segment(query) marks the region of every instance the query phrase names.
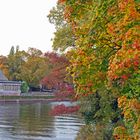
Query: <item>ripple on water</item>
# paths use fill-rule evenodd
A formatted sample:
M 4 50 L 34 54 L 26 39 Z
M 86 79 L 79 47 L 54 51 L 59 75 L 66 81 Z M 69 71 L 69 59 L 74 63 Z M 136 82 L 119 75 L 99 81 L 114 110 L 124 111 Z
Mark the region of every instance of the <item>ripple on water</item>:
M 83 124 L 82 120 L 77 117 L 76 115 L 55 116 L 48 116 L 49 112 L 52 107 L 52 105 L 50 104 L 42 103 L 24 104 L 19 104 L 15 103 L 17 104 L 9 104 L 1 105 L 0 110 L 0 140 L 74 140 L 79 130 L 81 125 L 83 125 Z

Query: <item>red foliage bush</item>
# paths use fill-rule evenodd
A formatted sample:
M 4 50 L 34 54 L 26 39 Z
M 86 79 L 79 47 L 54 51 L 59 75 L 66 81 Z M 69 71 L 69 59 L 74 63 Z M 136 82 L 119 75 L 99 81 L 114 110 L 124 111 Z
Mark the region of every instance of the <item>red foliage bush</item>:
M 64 114 L 69 114 L 74 113 L 78 111 L 80 107 L 78 105 L 74 106 L 68 106 L 68 107 L 63 104 L 59 105 L 58 105 L 53 108 L 50 112 L 49 114 L 55 116 L 61 115 Z
M 62 85 L 60 89 L 61 90 L 56 91 L 55 93 L 55 97 L 58 99 L 69 99 L 67 98 L 72 99 L 74 95 L 74 88 L 72 86 L 68 85 Z

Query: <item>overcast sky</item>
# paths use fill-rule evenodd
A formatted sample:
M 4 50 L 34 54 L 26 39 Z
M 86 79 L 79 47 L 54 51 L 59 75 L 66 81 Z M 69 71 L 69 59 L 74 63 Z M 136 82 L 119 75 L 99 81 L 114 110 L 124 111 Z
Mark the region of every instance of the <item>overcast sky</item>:
M 29 46 L 30 47 L 38 48 L 44 52 L 53 50 L 51 48 L 52 42 L 50 41 L 53 36 L 53 32 L 55 31 L 54 27 L 55 26 L 50 24 L 46 16 L 48 15 L 51 8 L 56 5 L 57 0 L 0 0 L 0 55 L 6 55 L 8 54 L 11 47 L 11 46 L 15 46 L 19 45 L 20 46 L 20 50 L 27 50 Z

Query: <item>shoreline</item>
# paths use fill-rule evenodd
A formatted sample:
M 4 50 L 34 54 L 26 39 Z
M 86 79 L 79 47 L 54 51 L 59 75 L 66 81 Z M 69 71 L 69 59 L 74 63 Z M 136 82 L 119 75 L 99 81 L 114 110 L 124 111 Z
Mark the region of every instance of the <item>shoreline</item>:
M 39 98 L 35 97 L 29 98 L 25 97 L 27 98 L 13 98 L 15 99 L 9 98 L 3 98 L 2 100 L 0 96 L 0 103 L 30 103 L 41 102 L 45 102 L 43 103 L 48 102 L 55 102 L 68 101 L 72 101 L 69 99 L 60 99 L 52 97 L 50 98 L 51 97 L 47 98 Z

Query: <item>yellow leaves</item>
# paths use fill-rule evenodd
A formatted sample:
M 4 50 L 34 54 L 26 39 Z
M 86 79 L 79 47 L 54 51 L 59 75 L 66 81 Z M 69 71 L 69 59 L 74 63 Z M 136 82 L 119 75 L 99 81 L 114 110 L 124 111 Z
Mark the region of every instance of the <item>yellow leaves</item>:
M 118 7 L 119 7 L 121 12 L 123 12 L 125 9 L 127 5 L 127 3 L 123 1 L 121 1 L 118 3 Z
M 131 108 L 132 108 L 138 113 L 140 113 L 140 101 L 139 103 L 137 99 L 132 99 L 131 104 Z
M 124 43 L 122 47 L 110 60 L 110 64 L 108 70 L 108 74 L 109 82 L 114 82 L 112 81 L 118 78 L 121 78 L 124 74 L 128 76 L 129 79 L 130 77 L 129 75 L 133 74 L 135 72 L 136 74 L 139 68 L 140 62 L 139 64 L 140 60 L 140 42 L 138 38 L 135 34 L 133 28 L 132 30 L 128 30 L 128 32 L 126 34 L 125 38 L 127 41 L 131 41 L 131 44 L 126 44 Z M 110 83 L 109 84 L 110 86 Z
M 6 74 L 6 77 L 9 77 L 9 74 L 7 62 L 7 58 L 3 56 L 0 56 L 0 68 L 3 72 L 5 76 Z
M 130 16 L 128 17 L 136 18 L 137 16 L 137 12 L 135 6 L 136 8 L 136 4 L 134 0 L 119 0 L 118 5 L 118 6 L 120 10 L 120 12 L 124 12 Z
M 127 94 L 130 98 L 137 97 L 132 95 L 130 87 L 123 88 L 129 84 L 129 80 L 138 73 L 139 68 L 140 64 L 140 28 L 139 21 L 140 17 L 137 8 L 136 10 L 137 4 L 134 0 L 108 0 L 104 1 L 102 0 L 101 3 L 94 1 L 95 3 L 91 5 L 91 9 L 86 5 L 85 1 L 78 1 L 78 6 L 76 6 L 76 1 L 73 1 L 67 6 L 71 6 L 73 14 L 68 17 L 69 21 L 71 22 L 74 29 L 74 35 L 76 39 L 76 48 L 71 62 L 73 67 L 72 70 L 76 74 L 72 76 L 74 77 L 76 75 L 75 82 L 77 90 L 79 95 L 87 95 L 91 91 L 93 92 L 106 86 L 107 81 L 110 87 L 113 92 L 117 93 L 116 97 Z M 116 139 L 127 140 L 136 139 L 139 129 L 138 116 L 140 116 L 139 112 L 140 104 L 137 99 L 128 99 L 124 96 L 118 98 L 118 105 L 122 110 L 124 117 L 125 127 L 119 127 L 115 129 L 116 133 Z M 129 136 L 129 132 L 128 131 L 129 127 L 132 129 L 133 136 Z M 107 63 L 102 64 L 104 59 L 110 60 L 109 64 Z M 90 84 L 90 79 L 94 83 Z M 103 72 L 102 70 L 105 65 L 105 69 Z M 85 7 L 86 11 L 82 11 Z M 84 8 L 79 7 L 82 5 Z M 133 131 L 134 126 L 135 131 Z M 95 48 L 92 46 L 95 45 Z M 107 58 L 104 57 L 107 56 Z
M 69 22 L 70 17 L 73 11 L 73 8 L 69 6 L 68 5 L 65 9 L 64 14 L 64 18 Z
M 131 130 L 133 133 L 130 138 L 128 131 L 127 133 L 127 129 L 126 130 L 126 132 L 120 133 L 121 131 L 125 130 L 125 129 L 120 126 L 116 128 L 115 127 L 114 134 L 116 140 L 120 138 L 121 139 L 123 140 L 123 138 L 125 139 L 126 137 L 126 140 L 128 140 L 128 138 L 131 139 L 136 140 L 140 139 L 140 102 L 136 99 L 128 99 L 124 96 L 120 97 L 118 99 L 118 106 L 123 110 L 123 114 L 126 121 L 126 124 L 131 122 L 131 123 L 133 130 L 133 131 Z M 125 137 L 121 134 L 125 134 L 126 133 L 127 135 Z
M 135 140 L 139 140 L 140 138 L 140 115 L 139 117 L 136 124 L 134 126 L 134 134 L 135 132 L 134 137 Z
M 140 119 L 139 122 L 136 126 L 135 124 L 134 130 L 135 134 L 134 132 L 134 136 L 128 134 L 127 129 L 123 126 L 119 126 L 114 129 L 114 133 L 113 133 L 115 140 L 139 140 L 140 138 L 140 134 L 139 136 L 140 132 Z
M 118 107 L 120 108 L 124 107 L 127 101 L 127 100 L 126 96 L 120 96 L 122 97 L 118 98 Z
M 121 96 L 123 97 L 118 98 L 118 107 L 123 109 L 123 112 L 122 112 L 126 120 L 127 119 L 131 119 L 132 117 L 131 112 L 131 108 L 130 110 L 131 105 L 127 98 L 125 96 Z
M 118 106 L 119 108 L 123 108 L 124 109 L 124 113 L 129 109 L 134 111 L 138 111 L 135 113 L 139 113 L 138 112 L 140 113 L 140 103 L 137 99 L 127 99 L 127 97 L 126 96 L 122 96 L 118 98 Z
M 130 0 L 130 2 L 128 10 L 129 10 L 128 13 L 131 18 L 134 18 L 132 19 L 138 18 L 139 14 L 136 9 L 136 2 L 135 4 L 134 0 Z
M 112 19 L 112 21 L 108 23 L 107 28 L 108 33 L 116 39 L 115 42 L 116 44 L 119 41 L 121 41 L 124 47 L 127 44 L 125 43 L 132 42 L 134 39 L 135 41 L 136 36 L 138 36 L 138 30 L 133 30 L 137 28 L 138 21 L 140 20 L 140 15 L 138 11 L 136 9 L 136 2 L 133 0 L 119 0 L 118 2 L 118 6 L 120 10 L 119 9 L 118 14 L 116 13 L 115 17 L 117 20 L 117 18 L 119 19 L 114 22 Z M 108 11 L 108 15 L 110 12 L 111 7 Z M 117 12 L 117 8 L 116 7 L 116 12 Z M 139 24 L 138 26 L 140 27 Z M 136 25 L 135 23 L 136 21 Z
M 108 26 L 108 33 L 112 34 L 110 35 L 115 35 L 115 31 L 114 33 L 115 29 L 115 28 L 113 24 L 111 23 L 109 23 Z
M 115 139 L 118 140 L 129 140 L 125 138 L 129 138 L 127 136 L 126 128 L 122 126 L 119 126 L 114 129 L 114 133 L 113 134 Z
M 125 39 L 128 40 L 130 40 L 132 37 L 132 30 L 131 29 L 127 31 L 125 35 Z

